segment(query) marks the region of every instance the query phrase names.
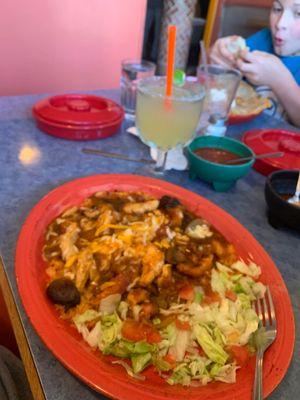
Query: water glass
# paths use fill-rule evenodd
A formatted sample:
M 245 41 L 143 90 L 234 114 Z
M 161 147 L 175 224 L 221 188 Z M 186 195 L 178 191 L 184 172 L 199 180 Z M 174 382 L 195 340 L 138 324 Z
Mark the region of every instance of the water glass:
M 207 64 L 209 65 L 202 65 L 198 68 L 197 73 L 198 81 L 206 87 L 206 96 L 204 106 L 204 113 L 207 115 L 208 119 L 225 123 L 227 118 L 238 87 L 241 79 L 241 73 L 237 70 L 216 65 Z
M 125 60 L 122 62 L 121 81 L 121 103 L 124 108 L 125 112 L 125 117 L 128 119 L 135 120 L 136 98 L 137 84 L 139 80 L 145 78 L 153 76 L 155 72 L 156 67 L 154 63 L 148 61 L 142 60 Z

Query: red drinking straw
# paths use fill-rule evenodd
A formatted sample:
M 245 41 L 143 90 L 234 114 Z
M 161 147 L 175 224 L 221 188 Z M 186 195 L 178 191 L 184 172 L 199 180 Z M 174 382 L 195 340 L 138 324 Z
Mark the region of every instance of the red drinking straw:
M 168 97 L 172 96 L 173 84 L 173 78 L 175 61 L 175 57 L 176 35 L 176 31 L 177 29 L 175 25 L 169 25 L 168 28 L 168 46 L 167 61 L 167 65 L 166 86 L 166 97 Z

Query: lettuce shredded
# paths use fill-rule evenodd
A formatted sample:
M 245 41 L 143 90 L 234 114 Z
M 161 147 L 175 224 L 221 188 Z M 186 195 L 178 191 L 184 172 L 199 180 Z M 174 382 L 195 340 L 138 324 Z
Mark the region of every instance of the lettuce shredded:
M 133 371 L 134 373 L 138 373 L 142 371 L 150 364 L 152 357 L 150 353 L 146 353 L 142 354 L 132 355 L 131 358 L 132 365 Z
M 84 322 L 89 322 L 99 317 L 100 315 L 100 313 L 94 310 L 90 309 L 83 313 L 75 316 L 73 319 L 73 320 L 76 325 L 80 325 L 86 323 Z
M 77 315 L 73 318 L 73 321 L 78 331 L 83 337 L 92 347 L 96 347 L 97 343 L 95 344 L 94 336 L 98 338 L 100 330 L 100 326 L 96 324 L 95 329 L 90 332 L 84 323 L 89 322 L 95 320 L 100 317 L 100 313 L 94 310 L 90 309 L 84 312 L 84 313 Z
M 229 267 L 217 262 L 211 274 L 211 289 L 220 295 L 221 301 L 210 304 L 201 303 L 205 295 L 201 287 L 195 287 L 195 296 L 192 301 L 182 304 L 172 304 L 168 310 L 160 310 L 162 315 L 173 315 L 181 322 L 187 321 L 191 329 L 178 329 L 178 325 L 173 322 L 159 332 L 162 339 L 158 344 L 150 344 L 145 341 L 133 342 L 124 339 L 121 334 L 122 326 L 127 317 L 129 306 L 127 302 L 121 300 L 120 296 L 112 295 L 102 300 L 98 312 L 91 309 L 73 318 L 77 329 L 90 346 L 94 348 L 98 347 L 104 354 L 115 356 L 122 359 L 114 362 L 124 367 L 129 375 L 137 379 L 145 379 L 139 374 L 151 364 L 171 385 L 180 384 L 186 386 L 206 385 L 210 381 L 220 381 L 228 383 L 236 382 L 236 371 L 238 367 L 235 363 L 231 363 L 226 350 L 229 345 L 247 345 L 255 349 L 257 342 L 263 340 L 264 334 L 259 332 L 259 319 L 251 305 L 252 300 L 264 296 L 266 288 L 261 282 L 256 282 L 256 278 L 260 273 L 260 268 L 254 263 L 246 264 L 240 260 Z M 140 307 L 138 304 L 133 310 L 133 318 L 139 320 Z M 152 322 L 158 328 L 161 323 L 161 318 L 155 317 Z M 228 291 L 236 293 L 236 298 L 228 295 Z
M 126 371 L 128 375 L 136 379 L 143 381 L 145 380 L 145 376 L 138 374 L 134 373 L 133 369 L 124 361 L 122 360 L 115 360 L 117 361 L 113 361 L 112 364 L 117 364 L 122 366 Z
M 174 345 L 170 347 L 169 352 L 175 359 L 175 360 L 179 362 L 183 360 L 188 346 L 189 344 L 190 336 L 190 332 L 185 330 L 176 330 L 176 337 Z
M 121 337 L 121 332 L 122 322 L 117 313 L 113 313 L 115 314 L 106 315 L 101 318 L 101 334 L 100 339 L 98 345 L 99 349 L 103 351 L 119 338 Z
M 236 371 L 239 367 L 234 364 L 227 364 L 221 367 L 220 367 L 218 371 L 214 377 L 215 380 L 220 381 L 227 383 L 235 383 L 236 381 Z
M 115 312 L 118 305 L 119 305 L 121 298 L 121 296 L 118 292 L 117 294 L 113 294 L 106 297 L 101 300 L 99 309 L 102 315 L 109 314 L 111 314 Z
M 155 356 L 152 358 L 153 364 L 158 371 L 165 372 L 170 371 L 172 368 L 172 366 L 165 360 L 161 357 L 159 356 Z
M 238 260 L 240 261 L 237 261 L 231 265 L 231 269 L 233 269 L 245 275 L 247 275 L 255 279 L 259 277 L 261 273 L 261 271 L 260 267 L 253 262 L 251 261 L 248 265 L 244 262 L 242 260 Z
M 191 377 L 189 369 L 187 363 L 180 363 L 174 370 L 171 376 L 167 381 L 170 385 L 179 384 L 183 385 L 184 386 L 189 386 L 191 382 Z
M 215 339 L 209 332 L 206 326 L 198 324 L 193 327 L 193 332 L 198 342 L 203 350 L 210 360 L 214 361 L 223 366 L 228 358 L 228 354 L 224 350 L 221 345 L 217 343 Z

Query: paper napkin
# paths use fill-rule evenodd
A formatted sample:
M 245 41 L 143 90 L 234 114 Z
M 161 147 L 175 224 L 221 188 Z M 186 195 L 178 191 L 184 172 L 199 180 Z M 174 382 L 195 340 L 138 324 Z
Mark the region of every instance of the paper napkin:
M 179 170 L 183 170 L 187 169 L 188 165 L 188 162 L 186 158 L 183 153 L 183 149 L 178 147 L 178 148 L 173 149 L 168 151 L 166 162 L 166 167 L 165 165 L 166 170 L 170 170 L 172 169 Z M 138 129 L 134 126 L 133 126 L 129 128 L 128 127 L 127 132 L 136 136 L 139 137 Z M 157 157 L 157 149 L 153 148 L 150 148 L 150 155 L 152 159 L 156 161 Z

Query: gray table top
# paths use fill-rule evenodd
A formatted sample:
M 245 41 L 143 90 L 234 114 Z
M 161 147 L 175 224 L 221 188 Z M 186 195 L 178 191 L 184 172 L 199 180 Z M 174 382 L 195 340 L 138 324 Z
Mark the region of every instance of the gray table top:
M 81 153 L 82 147 L 93 147 L 108 151 L 121 151 L 135 158 L 148 156 L 148 149 L 138 140 L 125 132 L 125 123 L 116 136 L 103 140 L 87 143 L 62 140 L 47 135 L 38 130 L 31 115 L 31 108 L 36 101 L 45 96 L 31 95 L 0 98 L 0 182 L 1 186 L 0 195 L 1 212 L 0 219 L 0 245 L 5 267 L 20 314 L 46 397 L 48 400 L 101 399 L 105 397 L 89 388 L 65 369 L 46 348 L 33 329 L 23 309 L 16 284 L 14 273 L 14 254 L 20 228 L 26 217 L 35 204 L 49 191 L 67 181 L 83 176 L 105 173 L 137 173 L 140 164 L 119 160 L 113 162 L 109 159 Z M 300 257 L 299 234 L 286 230 L 275 230 L 269 226 L 266 217 L 266 207 L 264 197 L 264 190 L 265 177 L 252 170 L 247 177 L 238 181 L 235 187 L 226 193 L 217 193 L 208 185 L 199 180 L 189 181 L 187 171 L 171 171 L 167 173 L 166 180 L 204 196 L 227 211 L 242 223 L 256 238 L 263 246 L 275 262 L 283 277 L 290 294 L 296 320 L 296 339 L 294 356 L 285 378 L 269 398 L 273 400 L 297 399 L 300 391 L 300 363 L 299 359 L 300 349 L 300 298 L 299 294 L 300 278 L 299 261 Z M 265 127 L 288 127 L 285 123 L 273 120 L 263 114 L 254 121 L 230 127 L 227 134 L 239 139 L 245 130 L 256 128 Z M 25 146 L 30 146 L 40 153 L 35 163 L 27 163 L 20 155 Z M 102 91 L 97 93 L 119 101 L 119 91 Z

